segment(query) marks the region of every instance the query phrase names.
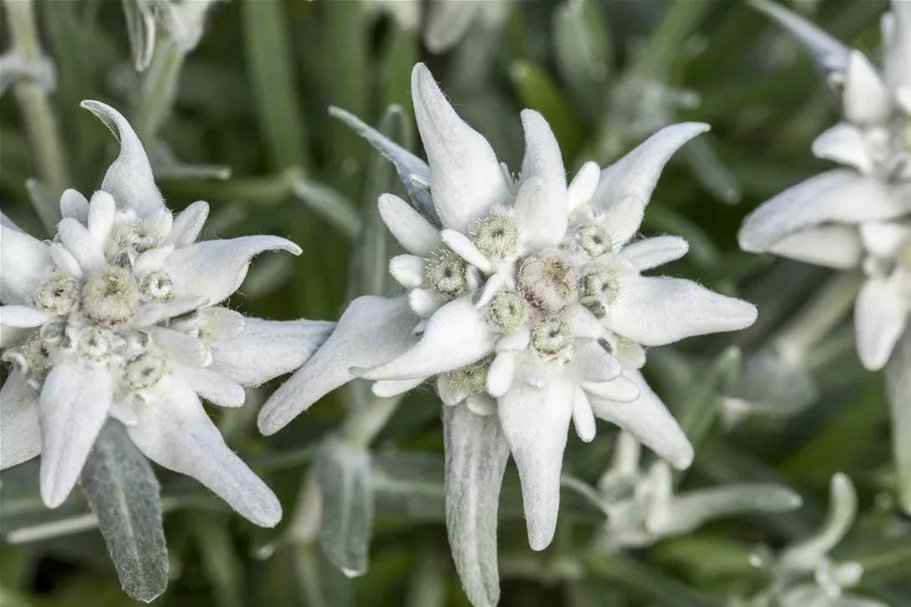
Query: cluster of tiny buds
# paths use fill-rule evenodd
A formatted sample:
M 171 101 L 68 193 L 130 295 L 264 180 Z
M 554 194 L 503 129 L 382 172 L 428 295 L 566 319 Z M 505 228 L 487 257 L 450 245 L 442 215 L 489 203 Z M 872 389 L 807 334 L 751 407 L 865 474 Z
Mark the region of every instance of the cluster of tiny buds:
M 515 292 L 507 291 L 501 291 L 494 295 L 487 307 L 487 318 L 491 325 L 500 333 L 509 334 L 514 332 L 525 325 L 531 312 L 531 306 L 524 298 Z
M 57 316 L 65 316 L 76 309 L 80 301 L 80 288 L 79 281 L 71 275 L 61 272 L 55 271 L 50 278 L 43 283 L 34 294 L 34 301 L 37 306 Z
M 568 322 L 560 316 L 550 316 L 538 322 L 532 330 L 531 339 L 531 345 L 538 352 L 546 356 L 555 356 L 563 352 L 571 346 L 574 341 L 571 328 Z
M 132 260 L 137 255 L 158 246 L 170 231 L 173 223 L 173 216 L 170 211 L 163 209 L 142 220 L 138 219 L 132 212 L 119 212 L 105 245 L 105 254 L 108 259 L 119 260 L 125 258 Z
M 613 247 L 612 239 L 604 228 L 595 223 L 589 223 L 579 227 L 575 232 L 575 239 L 578 246 L 593 259 L 607 252 L 612 251 Z
M 449 378 L 450 384 L 454 392 L 464 394 L 479 394 L 485 392 L 489 367 L 492 362 L 492 357 L 488 357 L 471 365 L 455 370 L 449 373 Z
M 577 277 L 572 266 L 559 251 L 545 251 L 525 258 L 520 265 L 518 273 L 518 286 L 521 293 L 530 304 L 536 308 L 551 313 L 560 311 L 578 300 Z
M 479 221 L 473 236 L 474 243 L 480 251 L 488 255 L 501 258 L 506 257 L 516 252 L 519 240 L 518 228 L 514 218 L 506 211 L 496 211 L 489 214 Z
M 468 287 L 467 272 L 468 267 L 465 261 L 448 248 L 441 248 L 436 251 L 434 256 L 428 260 L 426 267 L 426 278 L 436 292 L 447 297 L 457 297 L 465 293 Z
M 89 275 L 83 288 L 82 295 L 83 310 L 87 317 L 97 323 L 108 326 L 118 326 L 130 320 L 138 310 L 141 303 L 142 294 L 138 285 L 128 269 L 115 266 L 108 266 Z

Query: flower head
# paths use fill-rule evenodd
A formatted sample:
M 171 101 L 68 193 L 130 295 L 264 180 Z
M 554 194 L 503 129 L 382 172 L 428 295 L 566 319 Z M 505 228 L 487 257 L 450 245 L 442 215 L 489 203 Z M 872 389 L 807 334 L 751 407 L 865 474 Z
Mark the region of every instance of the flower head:
M 746 219 L 738 237 L 744 251 L 771 253 L 837 269 L 862 268 L 868 278 L 857 299 L 855 312 L 858 352 L 864 366 L 872 370 L 884 367 L 905 328 L 911 305 L 911 275 L 907 270 L 908 218 L 911 208 L 911 21 L 911 2 L 892 0 L 892 11 L 883 16 L 883 63 L 878 69 L 861 52 L 848 48 L 798 15 L 770 2 L 755 0 L 754 4 L 787 27 L 814 52 L 831 85 L 841 96 L 844 120 L 822 134 L 813 142 L 813 154 L 844 165 L 798 184 L 763 204 Z
M 197 201 L 176 217 L 165 207 L 139 139 L 122 115 L 102 103 L 87 100 L 82 105 L 106 123 L 121 142 L 121 152 L 90 201 L 73 189 L 61 195 L 62 219 L 52 242 L 43 242 L 4 224 L 0 241 L 0 346 L 14 370 L 2 389 L 2 468 L 10 467 L 41 453 L 41 495 L 48 507 L 57 507 L 70 493 L 100 430 L 110 417 L 121 421 L 140 450 L 162 466 L 196 477 L 252 522 L 270 527 L 281 518 L 280 504 L 265 484 L 230 450 L 201 405 L 201 397 L 220 406 L 239 407 L 245 400 L 244 386 L 253 386 L 300 366 L 326 336 L 332 324 L 303 321 L 285 323 L 246 318 L 231 309 L 217 306 L 240 286 L 253 256 L 272 249 L 301 253 L 297 245 L 275 236 L 256 236 L 227 240 L 197 241 L 209 208 Z
M 466 454 L 450 450 L 491 449 L 492 462 L 511 452 L 520 471 L 530 543 L 536 550 L 548 546 L 557 520 L 562 456 L 571 420 L 583 441 L 595 438 L 595 416 L 617 423 L 679 467 L 689 466 L 693 448 L 664 406 L 648 389 L 637 370 L 644 363 L 644 346 L 665 345 L 688 336 L 743 328 L 753 322 L 757 313 L 751 304 L 711 292 L 685 279 L 644 277 L 640 273 L 684 255 L 687 243 L 672 236 L 633 241 L 661 169 L 676 149 L 708 127 L 686 123 L 665 129 L 604 172 L 589 162 L 568 185 L 559 147 L 545 119 L 530 109 L 522 113 L 527 149 L 519 177 L 514 180 L 500 164 L 487 141 L 459 118 L 424 65 L 417 65 L 412 74 L 412 97 L 429 167 L 349 116 L 342 115 L 394 161 L 407 184 L 421 181 L 429 186 L 431 210 L 421 192 L 415 195 L 416 207 L 388 193 L 378 200 L 383 220 L 409 254 L 392 259 L 390 270 L 408 294 L 392 301 L 368 296 L 354 301 L 323 348 L 269 400 L 260 417 L 260 429 L 271 434 L 330 390 L 357 376 L 375 380 L 374 391 L 387 396 L 405 391 L 433 377 L 446 408 L 467 408 L 473 415 L 447 414 L 447 449 L 453 470 Z M 499 491 L 499 477 L 492 473 L 487 491 Z M 483 435 L 487 443 L 479 447 L 474 441 Z M 448 487 L 459 484 L 449 476 Z

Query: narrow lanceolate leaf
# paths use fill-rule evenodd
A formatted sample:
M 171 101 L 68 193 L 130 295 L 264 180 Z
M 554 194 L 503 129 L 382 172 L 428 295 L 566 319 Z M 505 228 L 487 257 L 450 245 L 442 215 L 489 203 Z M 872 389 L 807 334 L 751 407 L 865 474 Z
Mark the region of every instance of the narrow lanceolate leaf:
M 373 520 L 373 497 L 369 453 L 363 448 L 345 443 L 335 438 L 328 438 L 324 444 L 316 464 L 316 474 L 322 498 L 322 524 L 320 535 L 323 550 L 330 561 L 348 577 L 354 577 L 366 573 L 368 566 L 368 552 Z
M 449 541 L 456 568 L 467 596 L 474 607 L 487 607 L 496 605 L 499 599 L 499 577 L 497 559 L 497 517 L 500 489 L 509 452 L 506 441 L 501 432 L 497 415 L 477 416 L 462 404 L 445 408 L 443 413 L 446 460 L 445 478 L 446 488 L 446 518 Z
M 149 603 L 163 593 L 167 585 L 169 563 L 162 523 L 160 489 L 150 464 L 129 439 L 121 424 L 110 420 L 101 431 L 83 469 L 80 480 L 85 497 L 99 521 L 99 526 L 125 592 L 134 599 Z
M 911 330 L 905 332 L 896 347 L 886 368 L 886 387 L 891 416 L 892 446 L 898 484 L 899 502 L 905 513 L 911 513 Z

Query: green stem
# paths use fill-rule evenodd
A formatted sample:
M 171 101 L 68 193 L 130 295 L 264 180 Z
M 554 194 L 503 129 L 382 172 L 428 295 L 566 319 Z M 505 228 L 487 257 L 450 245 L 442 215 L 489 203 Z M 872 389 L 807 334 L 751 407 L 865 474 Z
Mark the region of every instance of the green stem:
M 33 150 L 38 175 L 54 192 L 56 199 L 69 184 L 66 163 L 64 157 L 65 149 L 47 91 L 41 83 L 29 78 L 24 78 L 15 84 L 14 91 Z M 4 0 L 7 12 L 13 50 L 23 61 L 37 63 L 44 60 L 38 36 L 32 0 Z M 60 216 L 58 205 L 47 208 L 43 205 L 36 209 L 45 226 L 51 234 Z
M 606 555 L 595 555 L 588 560 L 589 570 L 594 575 L 640 597 L 643 601 L 671 607 L 723 607 L 726 601 L 699 594 L 689 587 L 623 554 L 618 553 Z
M 142 141 L 149 142 L 153 140 L 172 111 L 181 69 L 186 55 L 174 40 L 166 40 L 157 44 L 151 64 L 143 79 L 136 126 L 137 133 Z

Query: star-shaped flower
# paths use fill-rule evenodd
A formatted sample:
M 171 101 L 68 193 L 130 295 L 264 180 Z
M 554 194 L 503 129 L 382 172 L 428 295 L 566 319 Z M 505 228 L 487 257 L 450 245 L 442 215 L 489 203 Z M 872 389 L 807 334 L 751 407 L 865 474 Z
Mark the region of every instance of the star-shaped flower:
M 868 278 L 856 301 L 855 320 L 859 358 L 867 369 L 874 370 L 884 367 L 906 326 L 911 303 L 911 240 L 908 236 L 908 217 L 911 210 L 911 1 L 892 0 L 892 11 L 883 16 L 883 65 L 878 69 L 861 52 L 848 48 L 801 17 L 773 3 L 758 0 L 753 3 L 787 27 L 811 49 L 826 72 L 830 85 L 841 93 L 844 121 L 821 134 L 813 144 L 813 154 L 845 165 L 809 179 L 772 198 L 747 217 L 739 235 L 740 246 L 746 251 L 771 253 L 837 269 L 862 268 Z
M 209 209 L 205 202 L 196 202 L 175 217 L 164 205 L 142 145 L 127 121 L 114 108 L 92 100 L 82 105 L 103 121 L 120 141 L 121 152 L 90 201 L 73 189 L 61 195 L 62 218 L 53 241 L 43 242 L 8 225 L 0 226 L 0 345 L 13 370 L 0 395 L 0 466 L 5 469 L 41 454 L 40 487 L 43 500 L 51 508 L 61 505 L 72 489 L 101 428 L 111 416 L 126 425 L 129 436 L 147 457 L 165 467 L 195 477 L 256 525 L 273 526 L 281 519 L 281 507 L 272 492 L 229 448 L 202 406 L 201 398 L 220 406 L 239 407 L 245 400 L 244 386 L 254 386 L 299 367 L 329 334 L 334 323 L 304 321 L 280 322 L 249 318 L 219 305 L 241 285 L 253 256 L 272 249 L 301 253 L 296 244 L 273 235 L 197 242 Z
M 557 517 L 562 456 L 571 419 L 583 440 L 594 438 L 596 416 L 618 424 L 680 468 L 690 465 L 693 448 L 659 399 L 639 397 L 651 393 L 637 370 L 644 362 L 644 347 L 668 344 L 688 336 L 743 328 L 755 321 L 756 309 L 746 302 L 716 294 L 692 282 L 674 278 L 641 276 L 642 272 L 686 254 L 687 242 L 672 236 L 633 241 L 662 167 L 677 148 L 708 127 L 699 123 L 666 128 L 603 173 L 591 162 L 567 185 L 559 147 L 546 121 L 533 110 L 521 113 L 526 135 L 526 153 L 520 177 L 513 179 L 500 164 L 487 141 L 459 118 L 424 65 L 417 65 L 412 76 L 412 97 L 430 167 L 362 125 L 357 126 L 395 162 L 416 199 L 416 208 L 388 193 L 379 199 L 381 217 L 408 253 L 391 260 L 390 271 L 409 293 L 397 299 L 362 297 L 353 302 L 340 320 L 337 331 L 303 368 L 274 394 L 261 413 L 260 428 L 267 434 L 275 432 L 329 391 L 358 376 L 376 380 L 373 392 L 385 396 L 404 392 L 433 377 L 446 410 L 450 473 L 477 436 L 486 433 L 496 491 L 510 451 L 520 471 L 531 547 L 542 550 L 553 538 Z M 454 505 L 453 482 L 449 486 L 450 508 Z

